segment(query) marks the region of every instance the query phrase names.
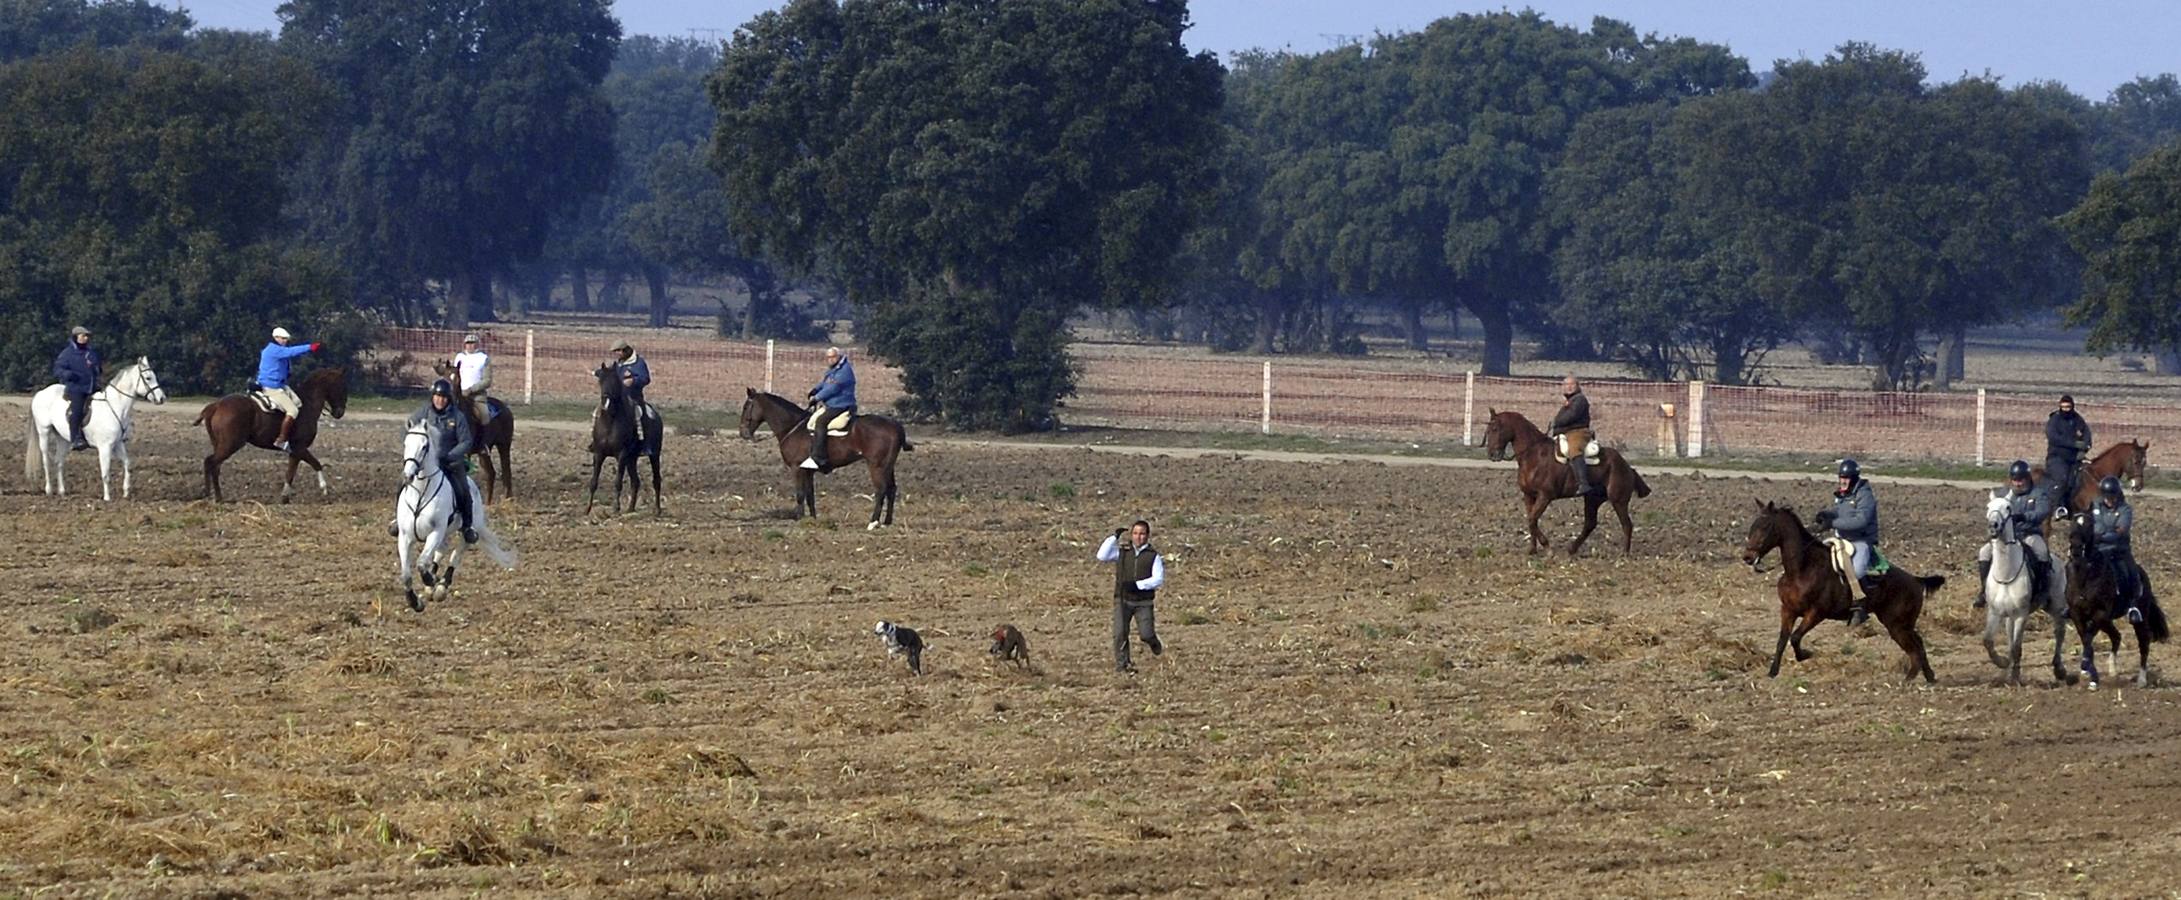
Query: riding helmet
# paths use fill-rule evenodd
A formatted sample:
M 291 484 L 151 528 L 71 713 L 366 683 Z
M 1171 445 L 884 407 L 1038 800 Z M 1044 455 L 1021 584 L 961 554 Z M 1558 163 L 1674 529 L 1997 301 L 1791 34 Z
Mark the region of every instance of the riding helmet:
M 440 379 L 435 381 L 431 389 L 431 394 L 437 396 L 447 397 L 451 399 L 454 395 L 454 391 L 450 382 L 445 379 Z
M 2008 471 L 2008 478 L 2012 481 L 2027 481 L 2031 476 L 2031 467 L 2026 461 L 2018 459 L 2012 462 Z
M 1840 461 L 1837 471 L 1838 477 L 1860 480 L 1860 465 L 1852 458 L 1844 458 Z
M 2099 491 L 2101 495 L 2118 500 L 2123 497 L 2122 484 L 2116 476 L 2106 476 L 2099 483 Z

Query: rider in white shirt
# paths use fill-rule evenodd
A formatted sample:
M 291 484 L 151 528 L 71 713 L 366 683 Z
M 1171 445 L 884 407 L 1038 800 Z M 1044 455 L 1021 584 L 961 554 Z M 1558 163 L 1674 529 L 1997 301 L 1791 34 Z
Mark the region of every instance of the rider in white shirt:
M 464 350 L 453 358 L 457 371 L 457 386 L 462 402 L 471 405 L 481 423 L 490 412 L 489 405 L 485 402 L 487 393 L 492 384 L 489 355 L 482 351 L 478 334 L 470 333 L 463 337 Z

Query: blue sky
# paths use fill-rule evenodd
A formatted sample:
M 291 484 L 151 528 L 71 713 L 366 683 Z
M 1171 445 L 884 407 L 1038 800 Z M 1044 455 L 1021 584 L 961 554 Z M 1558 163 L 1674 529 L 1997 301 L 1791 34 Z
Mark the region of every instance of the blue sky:
M 2168 0 L 1983 0 L 1826 0 L 1797 3 L 1708 0 L 1649 0 L 1645 2 L 1583 2 L 1544 0 L 1516 5 L 1398 0 L 1193 0 L 1190 47 L 1225 52 L 1253 47 L 1285 47 L 1309 53 L 1375 31 L 1414 30 L 1436 18 L 1460 12 L 1534 8 L 1555 21 L 1585 26 L 1598 14 L 1627 21 L 1640 30 L 1726 43 L 1761 71 L 1777 58 L 1819 58 L 1843 41 L 1860 40 L 1920 53 L 1935 82 L 1989 71 L 2013 85 L 2030 80 L 2058 80 L 2091 99 L 2102 99 L 2113 87 L 2136 76 L 2181 70 L 2181 4 Z M 778 3 L 758 0 L 620 0 L 614 7 L 629 34 L 725 36 L 736 26 Z M 277 0 L 160 0 L 185 7 L 206 27 L 275 29 Z

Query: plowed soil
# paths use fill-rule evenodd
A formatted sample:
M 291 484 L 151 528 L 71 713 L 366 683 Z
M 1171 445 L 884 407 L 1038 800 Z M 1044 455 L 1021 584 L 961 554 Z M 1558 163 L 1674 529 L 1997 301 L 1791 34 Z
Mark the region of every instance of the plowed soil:
M 668 446 L 666 516 L 584 513 L 578 435 L 534 429 L 518 438 L 518 499 L 493 513 L 522 562 L 512 573 L 469 559 L 454 598 L 417 615 L 403 606 L 385 530 L 398 480 L 398 437 L 388 424 L 347 422 L 320 437 L 335 489 L 278 506 L 274 455 L 252 450 L 228 464 L 228 505 L 195 501 L 203 439 L 181 417 L 140 418 L 136 500 L 50 499 L 15 485 L 0 502 L 9 540 L 0 575 L 8 644 L 0 686 L 0 889 L 39 895 L 551 894 L 584 896 L 1583 895 L 2141 895 L 2174 889 L 2181 693 L 2133 687 L 2133 649 L 2100 692 L 2052 684 L 2049 626 L 2033 626 L 2025 688 L 1999 685 L 1968 609 L 1982 509 L 1974 493 L 1938 488 L 1882 488 L 1888 553 L 1907 569 L 1949 576 L 1924 619 L 1939 684 L 1902 684 L 1899 652 L 1879 631 L 1826 624 L 1810 640 L 1817 658 L 1764 677 L 1777 619 L 1770 579 L 1737 563 L 1754 497 L 1816 505 L 1822 485 L 1652 477 L 1630 558 L 1596 537 L 1581 559 L 1528 559 L 1506 472 L 1169 459 L 929 445 L 903 458 L 899 528 L 866 534 L 868 484 L 857 470 L 824 478 L 823 525 L 790 520 L 786 478 L 769 440 L 677 435 Z M 1102 535 L 1142 515 L 1171 562 L 1158 613 L 1169 651 L 1131 676 L 1110 671 L 1110 573 L 1089 558 Z M 2137 547 L 2155 580 L 2172 576 L 2173 501 L 2139 506 Z M 869 633 L 881 617 L 920 628 L 931 646 L 919 679 Z M 1004 621 L 1028 635 L 1036 673 L 992 665 L 983 636 Z M 1564 544 L 1575 510 L 1563 502 L 1549 518 Z M 72 487 L 96 486 L 77 453 Z

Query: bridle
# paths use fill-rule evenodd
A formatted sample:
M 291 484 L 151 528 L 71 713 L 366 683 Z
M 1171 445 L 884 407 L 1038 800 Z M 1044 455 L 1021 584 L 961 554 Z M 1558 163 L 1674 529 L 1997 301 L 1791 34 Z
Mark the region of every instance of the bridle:
M 412 425 L 405 434 L 405 443 L 409 437 L 422 437 L 421 452 L 414 455 L 405 454 L 403 462 L 403 482 L 405 488 L 412 485 L 418 485 L 418 499 L 409 507 L 412 518 L 442 490 L 446 488 L 444 475 L 437 466 L 428 464 L 425 458 L 431 455 L 432 444 L 430 432 L 423 425 Z M 431 478 L 439 476 L 440 483 L 432 486 Z
M 156 404 L 165 402 L 164 392 L 153 369 L 149 365 L 133 364 L 128 368 L 135 372 L 135 388 L 121 390 L 122 394 L 136 400 L 148 400 Z M 117 388 L 127 374 L 122 373 L 109 382 L 107 386 L 109 392 Z M 101 401 L 112 408 L 113 400 L 109 393 L 101 393 Z

